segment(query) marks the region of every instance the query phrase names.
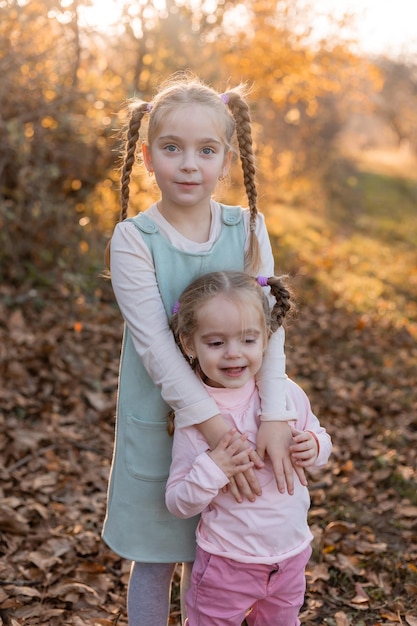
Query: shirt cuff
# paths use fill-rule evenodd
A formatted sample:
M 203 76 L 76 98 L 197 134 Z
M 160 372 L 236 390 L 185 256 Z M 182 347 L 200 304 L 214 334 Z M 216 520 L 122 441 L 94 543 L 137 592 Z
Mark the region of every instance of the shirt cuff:
M 289 395 L 285 394 L 285 406 L 277 403 L 275 406 L 269 407 L 268 406 L 269 410 L 262 412 L 260 416 L 260 421 L 296 421 L 299 417 L 297 409 Z M 281 391 L 285 393 L 286 384 L 283 390 Z
M 272 421 L 283 422 L 296 421 L 299 417 L 292 411 L 286 411 L 288 412 L 277 414 L 272 413 L 260 414 L 260 422 L 274 422 Z
M 198 456 L 194 466 L 199 468 L 199 484 L 202 489 L 221 489 L 230 482 L 228 477 L 206 452 Z
M 182 428 L 199 424 L 206 421 L 219 414 L 219 409 L 214 399 L 208 397 L 208 398 L 200 401 L 194 404 L 175 411 L 175 424 L 176 428 Z

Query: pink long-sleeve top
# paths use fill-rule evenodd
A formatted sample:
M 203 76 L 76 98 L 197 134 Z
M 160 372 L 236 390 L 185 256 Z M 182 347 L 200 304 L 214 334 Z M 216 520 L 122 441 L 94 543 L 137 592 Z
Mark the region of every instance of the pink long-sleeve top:
M 176 411 L 177 428 L 203 422 L 219 413 L 216 403 L 192 371 L 175 342 L 168 324 L 168 320 L 159 291 L 152 256 L 140 233 L 131 221 L 123 221 L 116 226 L 111 242 L 111 270 L 112 284 L 116 299 L 124 319 L 130 331 L 134 345 L 150 377 L 161 389 L 162 398 Z M 282 327 L 271 337 L 268 350 L 257 382 L 262 400 L 262 420 L 289 420 L 294 418 L 293 407 L 285 404 L 285 371 L 284 332 Z M 192 253 L 208 252 L 221 234 L 221 206 L 212 200 L 211 206 L 212 218 L 209 239 L 204 243 L 196 243 L 185 238 L 161 215 L 155 203 L 145 213 L 158 227 L 163 236 L 176 248 Z M 263 216 L 259 214 L 255 231 L 260 244 L 262 261 L 259 275 L 270 276 L 274 274 L 274 261 L 270 243 Z M 243 217 L 246 233 L 246 248 L 249 242 L 249 210 L 243 210 Z
M 256 472 L 263 492 L 254 502 L 244 501 L 238 504 L 229 492 L 223 494 L 222 489 L 228 482 L 228 478 L 207 453 L 207 444 L 196 428 L 188 427 L 175 430 L 172 463 L 166 489 L 166 504 L 171 513 L 184 519 L 202 513 L 196 533 L 197 544 L 206 551 L 241 562 L 275 564 L 299 553 L 312 541 L 312 535 L 307 522 L 307 515 L 310 504 L 308 489 L 302 485 L 294 474 L 295 490 L 293 495 L 279 493 L 270 462 L 266 463 L 265 468 Z M 208 388 L 226 420 L 240 431 L 249 434 L 249 441 L 254 444 L 259 424 L 260 402 L 254 379 L 238 390 Z M 287 393 L 297 412 L 296 429 L 312 431 L 317 437 L 319 444 L 319 453 L 314 467 L 325 465 L 331 452 L 331 439 L 312 411 L 307 396 L 297 384 L 287 379 Z

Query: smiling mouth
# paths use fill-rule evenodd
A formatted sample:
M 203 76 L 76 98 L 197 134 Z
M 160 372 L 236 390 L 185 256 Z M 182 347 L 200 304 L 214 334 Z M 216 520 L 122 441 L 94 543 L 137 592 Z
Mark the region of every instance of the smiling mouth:
M 222 372 L 223 372 L 227 375 L 233 377 L 237 377 L 241 375 L 246 369 L 245 365 L 240 367 L 234 367 L 222 368 Z

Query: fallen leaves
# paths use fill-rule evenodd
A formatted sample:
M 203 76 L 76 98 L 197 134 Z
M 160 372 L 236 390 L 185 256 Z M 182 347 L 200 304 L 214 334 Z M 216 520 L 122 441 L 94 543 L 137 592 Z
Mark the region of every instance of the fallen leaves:
M 307 592 L 305 608 L 301 620 L 303 624 L 360 625 L 403 623 L 417 615 L 416 575 L 417 551 L 417 522 L 416 449 L 413 444 L 417 430 L 417 400 L 415 382 L 417 347 L 404 332 L 371 324 L 359 325 L 341 309 L 324 310 L 322 305 L 314 307 L 309 299 L 309 305 L 287 333 L 289 369 L 309 394 L 314 409 L 332 436 L 334 447 L 326 486 L 316 490 L 310 479 L 312 502 L 310 520 L 315 539 L 313 554 L 307 570 Z M 401 348 L 402 341 L 409 347 L 407 352 Z
M 117 379 L 122 323 L 116 307 L 105 299 L 78 302 L 56 292 L 18 300 L 11 290 L 0 292 L 0 371 L 3 382 L 0 392 L 0 622 L 7 626 L 37 626 L 126 625 L 126 592 L 130 564 L 111 552 L 100 538 L 112 450 Z M 401 351 L 401 336 L 393 331 L 360 323 L 345 311 L 312 305 L 300 311 L 300 317 L 287 332 L 287 355 L 290 374 L 307 390 L 314 410 L 332 436 L 335 449 L 327 469 L 309 478 L 312 503 L 310 522 L 314 536 L 312 558 L 307 569 L 307 595 L 301 618 L 303 625 L 358 626 L 397 624 L 417 625 L 417 504 L 416 491 L 417 391 L 415 387 L 416 348 L 407 341 L 407 351 Z M 177 625 L 179 612 L 177 573 L 170 624 Z M 386 362 L 394 341 L 401 353 L 394 352 Z

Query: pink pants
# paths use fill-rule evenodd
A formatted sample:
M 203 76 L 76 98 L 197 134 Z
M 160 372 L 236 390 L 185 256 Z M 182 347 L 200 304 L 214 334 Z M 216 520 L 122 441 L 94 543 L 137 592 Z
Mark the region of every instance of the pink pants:
M 225 558 L 209 554 L 197 546 L 196 559 L 193 566 L 190 588 L 186 595 L 186 601 L 188 617 L 188 626 L 240 626 L 245 618 L 249 626 L 300 626 L 298 615 L 303 604 L 306 586 L 305 579 L 305 568 L 311 555 L 311 546 L 307 547 L 303 552 L 276 565 L 254 564 L 241 563 Z

